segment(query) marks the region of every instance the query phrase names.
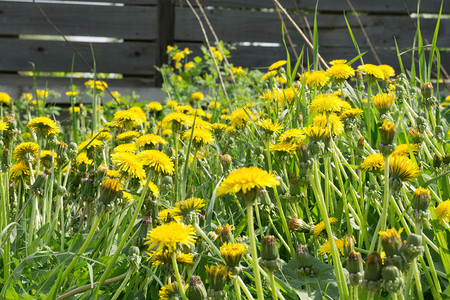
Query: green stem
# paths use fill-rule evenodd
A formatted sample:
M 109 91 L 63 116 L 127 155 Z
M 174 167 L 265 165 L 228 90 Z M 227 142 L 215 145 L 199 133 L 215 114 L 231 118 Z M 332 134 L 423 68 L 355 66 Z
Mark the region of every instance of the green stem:
M 172 263 L 174 270 L 176 278 L 180 293 L 181 297 L 183 300 L 187 300 L 184 289 L 184 285 L 182 283 L 180 274 L 178 269 L 178 265 L 176 259 L 176 254 L 174 253 L 171 254 Z
M 253 201 L 245 201 L 247 210 L 248 232 L 248 236 L 249 236 L 252 259 L 252 265 L 254 273 L 255 282 L 258 300 L 264 300 L 264 296 L 261 279 L 258 266 L 259 267 L 257 250 L 256 245 L 256 239 L 253 226 Z
M 72 270 L 75 265 L 80 257 L 88 246 L 93 237 L 96 230 L 100 222 L 101 218 L 101 216 L 96 216 L 95 215 L 93 224 L 87 238 L 86 239 L 74 258 L 73 259 L 69 265 L 62 274 L 60 278 L 58 279 L 57 279 L 48 296 L 47 299 L 53 299 L 55 294 L 57 290 L 61 285 L 64 281 L 65 279 Z
M 235 291 L 236 297 L 237 300 L 241 300 L 241 293 L 239 285 L 238 276 L 240 275 L 235 275 L 237 276 L 233 279 Z
M 274 277 L 274 272 L 269 272 L 268 271 L 270 280 L 272 296 L 273 300 L 277 300 L 278 299 L 276 291 L 277 291 L 277 290 Z
M 139 214 L 145 198 L 150 180 L 150 174 L 147 174 L 147 179 L 145 184 L 140 198 L 138 204 L 130 222 L 119 244 L 113 257 L 109 262 L 99 281 L 99 285 L 96 288 L 94 292 L 96 299 L 98 292 L 99 288 L 103 283 L 106 279 L 118 258 L 122 251 L 133 228 L 137 218 Z
M 424 299 L 422 289 L 420 274 L 418 268 L 417 264 L 417 260 L 415 259 L 412 264 L 411 267 L 413 269 L 413 273 L 415 278 L 416 286 L 419 299 L 422 300 Z

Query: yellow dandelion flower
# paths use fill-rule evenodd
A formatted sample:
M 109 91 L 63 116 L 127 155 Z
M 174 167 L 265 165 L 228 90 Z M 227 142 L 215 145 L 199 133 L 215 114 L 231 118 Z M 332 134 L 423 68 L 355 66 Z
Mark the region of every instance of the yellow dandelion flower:
M 166 300 L 181 299 L 180 292 L 177 281 L 168 284 L 162 287 L 161 288 L 158 294 L 159 298 L 159 300 Z M 182 289 L 187 290 L 188 286 L 189 285 L 185 285 Z M 185 55 L 181 52 L 178 52 L 183 54 L 183 56 Z
M 36 92 L 37 97 L 41 99 L 48 98 L 48 90 L 37 89 Z
M 10 124 L 1 120 L 0 121 L 0 131 L 4 131 L 8 129 L 9 125 Z
M 330 127 L 332 133 L 336 135 L 337 135 L 341 134 L 344 130 L 344 125 L 340 117 L 335 114 L 336 113 L 332 113 L 328 115 L 328 122 L 327 121 L 327 115 L 325 114 L 319 114 L 315 116 L 313 120 L 313 124 L 319 127 L 326 129 L 328 128 L 328 124 L 329 122 L 329 129 Z
M 145 166 L 152 168 L 158 172 L 170 175 L 172 175 L 174 170 L 174 164 L 171 158 L 164 153 L 160 151 L 156 150 L 146 150 L 139 153 L 138 157 L 141 163 Z
M 80 93 L 76 91 L 67 91 L 65 94 L 70 97 L 73 97 L 78 95 Z
M 415 144 L 401 144 L 399 145 L 398 145 L 394 151 L 394 152 L 391 153 L 391 157 L 396 156 L 404 156 L 408 157 L 410 156 L 410 152 L 409 149 L 411 149 L 411 151 L 413 154 L 417 153 L 418 149 L 418 146 Z
M 94 83 L 94 80 L 87 80 L 89 81 L 85 82 L 85 87 L 88 89 L 95 89 L 101 91 L 108 87 L 107 83 L 103 81 L 95 81 Z
M 380 153 L 375 153 L 365 158 L 365 159 L 361 165 L 362 170 L 366 172 L 369 171 L 378 171 L 382 172 L 384 169 L 384 159 L 382 154 Z
M 0 104 L 3 104 L 8 105 L 10 102 L 11 98 L 9 94 L 2 92 L 0 92 Z
M 166 248 L 171 253 L 177 250 L 178 245 L 184 245 L 188 247 L 193 246 L 195 242 L 196 234 L 195 236 L 196 230 L 192 225 L 185 225 L 181 223 L 173 222 L 161 225 L 148 232 L 147 237 L 146 245 L 149 245 L 148 248 L 150 250 L 157 246 L 156 252 Z
M 39 117 L 32 119 L 27 125 L 28 128 L 39 136 L 46 137 L 49 135 L 59 133 L 59 128 L 54 121 L 46 117 Z
M 370 76 L 375 79 L 379 79 L 384 80 L 385 78 L 385 76 L 383 70 L 378 66 L 371 64 L 366 64 L 358 66 L 357 70 L 364 73 L 369 76 Z
M 170 108 L 174 108 L 177 107 L 178 103 L 176 101 L 172 100 L 170 102 L 169 100 L 166 104 L 166 106 Z
M 169 209 L 164 209 L 159 212 L 158 214 L 158 218 L 163 224 L 168 223 L 175 221 L 176 222 L 180 222 L 182 218 L 181 216 L 177 215 L 175 215 L 174 210 L 170 208 L 171 209 L 167 208 Z
M 384 93 L 378 93 L 378 94 L 374 96 L 373 95 L 371 99 L 379 113 L 382 114 L 386 113 L 394 103 L 396 97 L 394 93 L 388 93 L 390 94 Z
M 315 225 L 315 226 L 313 230 L 312 236 L 313 234 L 314 238 L 318 238 L 325 229 L 325 225 L 324 221 L 322 221 Z M 331 225 L 337 222 L 338 220 L 337 218 L 331 217 L 333 218 L 329 218 L 330 225 Z
M 159 188 L 158 188 L 156 184 L 155 184 L 151 181 L 149 181 L 148 185 L 148 189 L 154 197 L 158 198 L 160 194 Z M 145 180 L 141 180 L 142 185 L 146 184 L 145 183 Z
M 111 178 L 120 178 L 121 176 L 120 172 L 116 170 L 108 170 L 107 172 L 107 176 Z
M 346 64 L 347 62 L 347 60 L 345 59 L 335 59 L 337 60 L 333 60 L 329 62 L 332 66 L 340 64 Z
M 200 109 L 192 109 L 192 110 L 188 112 L 188 114 L 196 116 L 194 115 L 197 115 L 197 117 L 205 117 L 206 115 L 206 114 L 203 110 L 199 108 Z
M 358 108 L 351 108 L 343 111 L 340 115 L 341 120 L 347 119 L 351 119 L 360 117 L 364 112 L 364 111 Z
M 316 125 L 311 125 L 309 126 L 304 128 L 303 131 L 307 137 L 308 136 L 310 139 L 311 140 L 320 140 L 325 138 L 329 136 L 329 132 L 327 128 L 323 128 Z
M 124 143 L 126 144 L 121 144 L 117 146 L 113 149 L 113 153 L 122 152 L 134 153 L 137 152 L 138 148 L 135 144 L 129 143 Z
M 297 147 L 297 145 L 293 143 L 289 142 L 280 142 L 282 143 L 274 144 L 270 145 L 270 150 L 271 152 L 275 152 L 284 155 L 290 155 L 294 153 Z
M 322 70 L 318 70 L 310 73 L 307 75 L 305 81 L 307 85 L 311 88 L 322 88 L 329 84 L 330 77 L 326 72 Z
M 417 165 L 413 161 L 408 158 L 404 156 L 395 156 L 390 158 L 389 161 L 390 173 L 392 177 L 400 180 L 403 182 L 407 181 L 409 182 L 419 177 L 421 173 Z
M 163 251 L 154 251 L 146 254 L 150 255 L 149 256 L 149 259 L 153 262 L 151 266 L 156 267 L 160 265 L 170 265 L 172 264 L 171 253 L 166 250 L 161 250 Z M 176 254 L 176 259 L 177 263 L 185 266 L 189 266 L 194 264 L 193 257 L 191 253 L 181 253 L 183 252 Z
M 326 254 L 331 256 L 332 255 L 331 250 L 331 246 L 330 241 L 326 241 L 319 249 L 318 252 L 322 255 Z M 344 250 L 343 248 L 344 244 L 343 240 L 337 239 L 335 239 L 335 244 L 340 254 L 342 255 L 344 254 Z
M 112 162 L 116 164 L 120 171 L 125 173 L 129 176 L 143 180 L 146 175 L 144 170 L 143 165 L 139 159 L 138 156 L 132 153 L 123 152 L 112 153 L 111 158 Z
M 333 65 L 326 71 L 327 75 L 337 82 L 341 82 L 355 75 L 355 70 L 350 66 L 344 63 L 345 64 L 339 63 Z
M 228 130 L 229 126 L 225 124 L 221 123 L 214 123 L 211 125 L 211 129 L 215 132 L 224 132 L 227 128 Z
M 93 160 L 88 158 L 87 156 L 87 152 L 86 151 L 83 151 L 76 157 L 76 161 L 78 165 L 85 164 L 85 165 L 89 165 L 93 164 Z
M 109 142 L 112 138 L 111 134 L 107 131 L 103 131 L 99 133 L 94 133 L 89 135 L 89 139 L 91 139 L 95 137 L 95 139 L 105 143 Z
M 180 216 L 184 217 L 192 212 L 200 212 L 201 209 L 205 206 L 204 201 L 204 199 L 192 197 L 187 199 L 180 201 L 176 203 L 175 204 L 173 208 L 173 212 L 176 216 Z
M 14 149 L 13 154 L 13 158 L 18 162 L 32 162 L 36 160 L 37 160 L 38 153 L 39 149 L 39 145 L 33 142 L 25 142 L 20 144 Z
M 163 130 L 161 134 L 166 137 L 168 136 L 172 136 L 173 132 L 171 129 L 167 129 Z
M 193 109 L 191 106 L 187 105 L 179 105 L 174 108 L 175 111 L 180 112 L 186 114 L 190 113 Z
M 148 146 L 151 147 L 153 147 L 159 144 L 166 145 L 168 142 L 161 137 L 161 136 L 154 134 L 147 134 L 140 137 L 136 140 L 136 146 L 140 148 Z
M 163 108 L 160 102 L 153 101 L 155 102 L 151 102 L 147 105 L 147 109 L 150 111 L 148 112 L 158 112 L 162 110 Z
M 203 101 L 204 97 L 203 93 L 199 92 L 195 92 L 191 95 L 191 99 L 194 101 Z
M 278 61 L 272 64 L 269 68 L 269 70 L 273 70 L 278 69 L 286 64 L 288 62 L 285 60 L 282 60 Z
M 129 111 L 137 115 L 142 121 L 142 122 L 146 122 L 147 121 L 147 117 L 145 111 L 144 113 L 143 109 L 137 106 L 134 106 L 130 108 Z
M 20 161 L 15 164 L 11 166 L 10 171 L 10 179 L 15 180 L 23 179 L 24 180 L 28 179 L 28 178 L 30 175 L 30 171 L 27 164 L 23 161 Z
M 380 235 L 382 239 L 386 239 L 391 240 L 393 239 L 400 240 L 401 236 L 400 238 L 401 233 L 403 230 L 403 228 L 397 231 L 395 228 L 390 228 L 392 229 L 386 229 L 386 231 L 379 231 L 378 234 Z
M 235 193 L 240 193 L 245 194 L 255 189 L 259 190 L 265 188 L 278 186 L 280 183 L 276 178 L 275 174 L 270 174 L 264 170 L 254 167 L 245 167 L 236 170 L 232 172 L 223 180 L 221 184 L 217 190 L 217 196 L 224 194 Z
M 391 66 L 383 64 L 378 66 L 382 71 L 384 75 L 385 79 L 386 80 L 390 78 L 395 76 L 395 71 Z
M 277 72 L 275 69 L 274 71 L 270 71 L 263 75 L 262 80 L 264 81 L 270 79 L 268 78 L 272 78 L 276 76 Z
M 130 109 L 128 110 L 124 110 L 114 113 L 114 116 L 113 121 L 117 123 L 117 125 L 119 125 L 125 128 L 130 129 L 128 128 L 133 128 L 141 124 L 145 121 L 140 115 Z
M 445 200 L 447 201 L 444 201 L 437 206 L 435 210 L 436 212 L 437 218 L 441 223 L 444 221 L 448 223 L 449 221 L 450 223 L 450 200 Z
M 127 143 L 134 141 L 134 140 L 140 136 L 140 133 L 136 131 L 127 131 L 120 134 L 115 137 L 116 142 Z
M 196 64 L 192 61 L 187 62 L 184 66 L 184 71 L 186 71 L 194 67 L 195 65 Z
M 245 74 L 245 70 L 240 66 L 236 67 L 232 67 L 231 69 L 233 74 L 236 75 Z
M 311 111 L 318 113 L 329 113 L 333 112 L 338 113 L 342 111 L 351 107 L 349 103 L 340 99 L 339 97 L 334 94 L 320 94 L 314 98 L 311 102 L 310 107 Z
M 129 193 L 125 191 L 122 191 L 122 199 L 123 199 L 128 202 L 130 202 L 134 200 L 133 196 Z
M 306 137 L 302 129 L 293 128 L 285 131 L 279 136 L 278 141 L 281 143 L 289 143 L 300 144 L 305 142 L 306 138 Z
M 246 244 L 242 243 L 234 243 L 224 242 L 220 248 L 220 250 L 222 257 L 229 268 L 233 268 L 239 266 L 240 262 L 245 254 L 247 249 Z
M 232 112 L 230 116 L 228 116 L 228 120 L 230 120 L 231 124 L 234 128 L 239 129 L 245 127 L 247 123 L 251 122 L 250 118 L 254 120 L 258 119 L 257 118 L 249 109 L 240 108 Z
M 276 120 L 274 124 L 271 119 L 263 119 L 255 123 L 259 126 L 268 134 L 278 134 L 284 127 L 283 125 L 278 123 Z
M 104 144 L 104 143 L 99 140 L 95 139 L 94 140 L 90 139 L 82 142 L 77 146 L 77 151 L 88 150 L 95 149 L 99 149 L 103 148 Z
M 163 128 L 167 128 L 170 126 L 180 127 L 181 125 L 189 123 L 188 122 L 188 117 L 186 114 L 178 112 L 173 112 L 175 113 L 170 113 L 163 118 L 162 122 L 162 126 Z

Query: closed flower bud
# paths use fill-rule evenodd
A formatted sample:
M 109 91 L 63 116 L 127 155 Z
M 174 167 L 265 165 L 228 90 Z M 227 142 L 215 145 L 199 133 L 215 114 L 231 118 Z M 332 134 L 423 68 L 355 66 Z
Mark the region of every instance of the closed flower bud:
M 105 205 L 107 205 L 114 201 L 117 197 L 119 192 L 121 189 L 121 185 L 119 180 L 117 179 L 105 178 L 107 179 L 104 179 L 100 187 L 100 196 L 98 200 Z
M 69 159 L 71 161 L 75 159 L 78 153 L 77 148 L 77 144 L 73 142 L 70 142 L 68 146 L 67 155 Z
M 206 268 L 208 275 L 209 280 L 208 295 L 213 295 L 214 298 L 214 293 L 217 292 L 223 291 L 228 278 L 228 269 L 223 265 L 212 265 L 210 266 L 206 266 Z
M 264 152 L 264 148 L 260 146 L 256 146 L 258 147 L 255 147 L 254 152 L 255 155 L 262 155 Z
M 343 245 L 344 255 L 349 255 L 350 252 L 354 250 L 355 243 L 355 239 L 353 235 L 351 234 L 345 234 L 343 240 Z
M 278 268 L 278 257 L 279 259 L 278 247 L 277 242 L 275 237 L 271 235 L 266 235 L 263 239 L 261 243 L 261 255 L 260 264 L 270 272 L 275 272 Z
M 418 144 L 422 143 L 426 136 L 417 129 L 412 129 L 408 132 L 412 139 L 413 143 Z
M 399 269 L 395 266 L 385 266 L 382 271 L 383 285 L 383 287 L 387 292 L 392 293 L 397 293 L 402 288 L 404 280 L 402 275 Z
M 412 204 L 412 208 L 415 210 L 428 211 L 429 206 L 431 201 L 431 195 L 429 190 L 421 187 L 420 187 L 415 190 L 413 197 Z
M 442 159 L 438 154 L 434 154 L 433 159 L 433 167 L 437 169 L 441 168 L 442 166 Z
M 417 257 L 422 255 L 424 248 L 422 245 L 422 238 L 420 235 L 414 234 L 410 234 L 407 238 L 406 242 L 403 244 L 402 251 L 408 261 L 410 262 Z
M 50 134 L 47 138 L 47 145 L 50 151 L 51 150 L 56 150 L 58 146 L 58 142 L 57 137 L 55 134 Z
M 365 143 L 365 139 L 364 136 L 362 136 L 358 139 L 357 144 L 359 148 L 363 148 Z
M 303 233 L 309 233 L 311 230 L 311 226 L 305 222 L 301 219 L 299 219 L 295 216 L 292 216 L 288 223 L 288 227 L 291 232 L 295 231 Z
M 432 96 L 433 90 L 434 89 L 432 83 L 430 82 L 426 82 L 422 85 L 421 90 L 421 91 L 423 98 L 427 98 Z
M 347 267 L 349 274 L 349 281 L 351 285 L 357 285 L 361 284 L 364 277 L 363 263 L 362 258 L 360 253 L 353 250 L 348 254 L 348 260 Z
M 200 276 L 194 275 L 192 275 L 190 279 L 189 286 L 189 293 L 188 295 L 190 300 L 203 300 L 207 299 L 207 294 L 206 289 L 202 281 Z
M 297 248 L 296 250 L 295 257 L 297 269 L 297 275 L 299 279 L 303 279 L 302 278 L 311 276 L 311 277 L 315 275 L 315 268 L 313 264 L 312 263 L 312 258 L 310 254 L 309 253 L 307 245 L 304 245 L 300 244 Z
M 398 231 L 393 228 L 391 229 L 386 229 L 386 231 L 380 231 L 379 233 L 381 236 L 381 242 L 383 249 L 386 254 L 386 257 L 390 257 L 401 254 L 400 253 L 400 249 L 402 245 L 402 241 L 400 235 L 402 231 L 402 228 Z
M 382 259 L 378 252 L 372 252 L 367 258 L 363 281 L 362 286 L 366 291 L 370 291 L 375 293 L 379 290 L 381 282 Z
M 391 122 L 387 122 L 385 121 L 381 127 L 378 129 L 380 129 L 380 133 L 381 141 L 378 145 L 378 148 L 380 151 L 384 156 L 389 155 L 395 150 L 395 145 L 394 140 L 396 133 L 396 129 L 395 125 Z
M 46 169 L 36 177 L 36 179 L 31 188 L 32 192 L 37 194 L 38 195 L 42 196 L 44 192 L 44 185 L 48 178 L 48 177 L 51 173 L 51 171 L 47 169 Z

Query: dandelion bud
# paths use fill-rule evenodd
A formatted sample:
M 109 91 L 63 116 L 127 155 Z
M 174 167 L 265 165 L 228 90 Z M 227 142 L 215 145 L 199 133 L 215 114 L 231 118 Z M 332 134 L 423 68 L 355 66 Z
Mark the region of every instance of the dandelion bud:
M 398 231 L 393 228 L 391 229 L 386 229 L 386 231 L 380 231 L 379 233 L 381 236 L 381 243 L 384 251 L 386 255 L 384 262 L 385 265 L 395 265 L 401 269 L 405 268 L 404 260 L 401 253 L 402 241 L 400 236 L 402 229 Z
M 97 168 L 97 173 L 98 173 L 100 177 L 102 177 L 106 176 L 106 175 L 108 171 L 108 170 L 107 166 L 103 163 Z
M 377 293 L 380 287 L 381 281 L 382 260 L 380 254 L 377 252 L 372 252 L 367 258 L 365 271 L 364 274 L 364 278 L 362 284 L 363 288 L 367 291 L 371 291 L 372 292 Z
M 295 216 L 292 216 L 288 223 L 288 226 L 289 230 L 293 232 L 294 231 L 305 233 L 309 233 L 311 229 L 311 226 L 309 225 L 301 219 L 299 219 Z
M 381 127 L 378 129 L 380 129 L 380 133 L 381 141 L 378 145 L 378 147 L 380 151 L 384 155 L 390 155 L 395 149 L 394 139 L 396 134 L 396 129 L 395 125 L 391 122 L 387 122 L 385 121 Z
M 256 148 L 255 146 L 254 153 L 255 155 L 260 156 L 258 155 L 263 155 L 264 152 L 264 148 L 261 146 L 257 146 Z
M 355 243 L 355 239 L 353 235 L 351 234 L 345 234 L 343 240 L 343 245 L 344 255 L 348 255 L 350 252 L 354 250 Z
M 190 279 L 189 286 L 189 295 L 188 295 L 190 300 L 205 300 L 207 297 L 207 292 L 205 287 L 202 281 L 200 276 L 194 275 L 192 275 Z
M 217 231 L 219 238 L 222 243 L 228 242 L 232 242 L 233 238 L 233 235 L 232 230 L 234 230 L 234 226 L 227 223 L 223 227 L 219 225 L 217 229 Z
M 382 271 L 382 279 L 383 279 L 382 283 L 383 287 L 387 292 L 392 293 L 397 293 L 402 288 L 404 280 L 402 275 L 399 269 L 395 266 L 385 266 Z
M 55 134 L 50 134 L 47 139 L 47 145 L 50 151 L 51 150 L 56 150 L 58 146 L 58 142 L 57 137 Z
M 98 200 L 105 205 L 107 205 L 114 201 L 117 197 L 119 192 L 121 189 L 121 185 L 119 180 L 117 179 L 105 178 L 107 179 L 104 179 L 100 187 L 100 196 Z
M 1 161 L 1 166 L 2 170 L 7 170 L 9 168 L 9 164 L 8 159 L 10 151 L 6 148 L 3 151 Z
M 207 271 L 209 280 L 209 285 L 207 295 L 213 299 L 227 299 L 226 292 L 224 288 L 228 278 L 228 269 L 223 265 L 212 265 L 210 266 L 206 266 Z
M 56 194 L 59 196 L 64 196 L 67 192 L 66 188 L 64 186 L 58 185 L 56 189 Z
M 307 245 L 304 245 L 300 244 L 297 248 L 296 250 L 295 257 L 297 268 L 297 276 L 299 279 L 303 279 L 305 277 L 314 276 L 315 272 L 315 268 L 312 263 L 312 258 L 308 251 L 308 249 Z
M 445 139 L 446 134 L 443 126 L 441 125 L 439 125 L 435 127 L 435 137 L 438 141 L 443 142 Z
M 422 96 L 425 98 L 431 97 L 431 96 L 433 92 L 433 86 L 431 82 L 425 82 L 422 86 L 421 88 Z
M 82 197 L 85 201 L 90 202 L 94 200 L 95 193 L 94 190 L 94 174 L 83 174 L 83 176 L 81 180 L 81 191 Z
M 442 159 L 438 154 L 434 154 L 433 159 L 433 167 L 437 169 L 441 168 L 442 166 Z
M 42 196 L 44 192 L 44 185 L 47 180 L 49 175 L 51 175 L 51 171 L 47 169 L 46 169 L 36 177 L 36 179 L 31 188 L 32 192 L 37 194 L 38 195 Z
M 230 155 L 226 154 L 222 155 L 219 155 L 219 159 L 224 171 L 225 172 L 229 171 L 231 167 L 232 163 L 232 159 Z
M 410 234 L 407 238 L 407 239 L 402 248 L 402 251 L 408 261 L 410 262 L 417 257 L 422 255 L 424 248 L 422 245 L 422 238 L 420 235 L 414 234 Z
M 421 187 L 419 187 L 419 188 L 415 190 L 413 197 L 412 204 L 413 213 L 416 219 L 416 221 L 420 222 L 423 221 L 427 221 L 429 217 L 429 213 L 428 209 L 431 201 L 431 195 L 429 190 Z
M 442 156 L 442 160 L 443 164 L 447 167 L 450 166 L 450 152 L 449 154 L 445 154 Z
M 362 136 L 358 139 L 357 144 L 359 148 L 363 148 L 365 143 L 365 139 L 364 136 Z
M 240 269 L 239 266 L 240 266 L 240 262 L 245 254 L 247 248 L 245 244 L 243 243 L 231 243 L 225 242 L 220 248 L 220 250 L 222 257 L 226 264 L 226 265 L 233 275 L 237 275 Z
M 265 268 L 270 272 L 275 272 L 278 268 L 278 257 L 279 259 L 278 247 L 277 242 L 275 237 L 271 235 L 266 235 L 263 239 L 261 243 L 261 257 L 260 262 L 261 266 Z
M 426 136 L 417 129 L 412 129 L 410 130 L 409 131 L 409 135 L 411 136 L 413 143 L 418 144 L 422 143 Z
M 168 156 L 172 158 L 174 155 L 174 149 L 171 147 L 167 147 L 164 151 L 164 153 Z
M 361 284 L 364 277 L 363 263 L 362 258 L 360 253 L 353 250 L 348 254 L 348 262 L 347 267 L 349 274 L 349 281 L 351 285 L 359 285 Z

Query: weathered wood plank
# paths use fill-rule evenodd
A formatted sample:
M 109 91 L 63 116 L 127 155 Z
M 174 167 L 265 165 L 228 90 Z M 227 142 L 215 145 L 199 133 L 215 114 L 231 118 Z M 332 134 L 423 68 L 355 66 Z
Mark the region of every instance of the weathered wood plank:
M 21 40 L 9 38 L 0 39 L 0 71 L 29 71 L 33 69 L 29 62 L 33 62 L 37 71 L 71 71 L 72 58 L 74 54 L 71 48 L 67 45 L 61 42 L 32 40 Z M 139 42 L 127 42 L 125 43 L 92 43 L 92 47 L 95 54 L 96 67 L 97 72 L 148 75 L 154 74 L 155 52 L 155 43 Z M 93 65 L 93 61 L 90 47 L 91 43 L 74 43 L 74 45 L 90 64 Z M 75 56 L 74 72 L 81 72 L 90 70 Z
M 162 66 L 167 60 L 168 56 L 166 52 L 168 45 L 173 45 L 174 41 L 174 27 L 175 19 L 174 0 L 158 0 L 158 12 L 157 17 L 158 31 L 158 35 L 156 47 L 156 60 L 155 62 L 158 67 Z M 156 84 L 161 87 L 163 80 L 161 74 L 157 72 L 156 77 Z
M 207 15 L 220 40 L 232 42 L 258 42 L 281 43 L 281 22 L 277 13 L 269 13 L 250 11 L 237 11 L 216 9 L 207 11 Z M 411 46 L 416 30 L 408 16 L 372 16 L 368 15 L 360 18 L 373 44 L 380 47 L 394 47 L 394 36 L 400 47 Z M 322 14 L 317 17 L 319 32 L 319 44 L 326 46 L 349 46 L 353 44 L 343 14 Z M 183 41 L 195 41 L 199 42 L 204 40 L 200 27 L 196 23 L 195 17 L 188 8 L 176 8 L 175 39 Z M 440 27 L 439 44 L 443 46 L 450 46 L 450 19 L 442 19 Z M 355 16 L 347 16 L 356 39 L 361 46 L 368 45 L 366 40 Z M 423 37 L 432 40 L 436 20 L 430 19 L 423 19 L 421 23 Z M 312 27 L 314 22 L 312 13 L 293 17 L 304 31 L 308 33 L 308 23 Z M 297 32 L 290 22 L 284 20 L 292 39 L 302 43 Z
M 406 10 L 401 1 L 381 0 L 375 2 L 371 0 L 353 0 L 351 2 L 356 11 L 380 13 L 399 14 L 406 14 Z M 205 6 L 211 6 L 237 8 L 275 8 L 274 0 L 200 0 L 201 4 Z M 346 0 L 320 0 L 318 7 L 319 11 L 333 12 L 352 11 Z M 316 0 L 279 0 L 282 6 L 288 9 L 310 10 L 314 12 L 316 4 Z M 430 13 L 438 13 L 441 5 L 441 0 L 425 0 L 427 1 L 422 1 L 421 12 Z M 406 6 L 411 12 L 415 12 L 417 7 L 417 0 L 405 0 Z M 450 6 L 448 3 L 444 3 L 443 10 L 444 13 L 450 13 Z
M 156 40 L 156 21 L 157 9 L 153 6 L 146 7 L 136 6 L 75 5 L 67 4 L 45 4 L 43 3 L 39 5 L 51 20 L 65 35 L 84 36 L 112 37 L 139 40 Z M 33 3 L 9 2 L 0 2 L 0 35 L 17 35 L 24 34 L 57 35 L 55 31 L 40 13 Z
M 157 0 L 94 0 L 96 1 L 88 0 L 44 0 L 47 2 L 52 2 L 56 3 L 57 2 L 61 3 L 62 2 L 73 3 L 74 1 L 79 2 L 86 2 L 84 3 L 92 4 L 92 2 L 99 3 L 105 3 L 119 5 L 125 4 L 126 5 L 150 5 L 148 6 L 156 5 Z M 31 3 L 34 1 L 32 0 L 3 0 L 1 1 L 16 2 L 24 2 Z

